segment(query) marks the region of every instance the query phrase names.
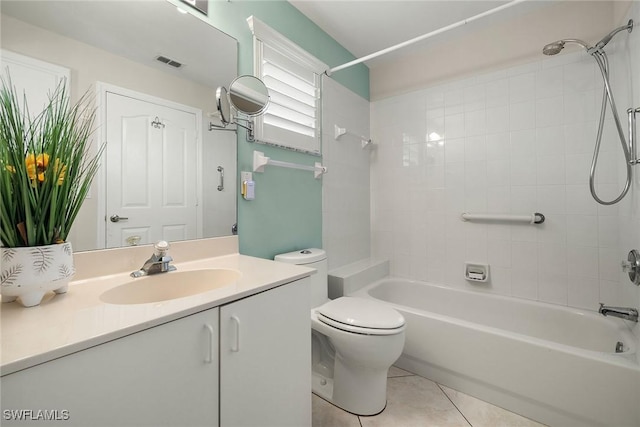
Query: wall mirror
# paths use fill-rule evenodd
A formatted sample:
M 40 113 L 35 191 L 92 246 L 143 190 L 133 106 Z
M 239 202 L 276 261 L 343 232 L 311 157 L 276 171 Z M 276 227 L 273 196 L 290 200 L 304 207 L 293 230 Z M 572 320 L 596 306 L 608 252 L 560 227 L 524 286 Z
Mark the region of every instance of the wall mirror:
M 68 69 L 70 77 L 69 86 L 73 98 L 101 86 L 124 88 L 125 99 L 129 94 L 144 94 L 152 104 L 157 100 L 165 100 L 173 106 L 183 106 L 190 111 L 200 111 L 203 118 L 195 120 L 200 152 L 193 164 L 184 164 L 185 168 L 194 171 L 200 186 L 194 202 L 199 212 L 187 234 L 177 228 L 173 235 L 169 229 L 168 240 L 174 240 L 231 235 L 236 219 L 235 180 L 237 159 L 236 135 L 232 132 L 209 132 L 206 114 L 216 110 L 215 89 L 237 77 L 237 41 L 213 27 L 202 17 L 180 12 L 177 7 L 180 3 L 163 0 L 139 1 L 22 1 L 2 0 L 1 45 L 3 52 L 11 52 Z M 77 251 L 146 243 L 156 238 L 144 233 L 143 227 L 118 236 L 115 240 L 107 241 L 114 223 L 108 218 L 119 214 L 121 225 L 126 225 L 128 216 L 120 212 L 107 212 L 105 201 L 113 187 L 108 173 L 114 170 L 113 163 L 106 165 L 103 179 L 96 180 L 69 237 Z M 172 176 L 172 165 L 161 170 L 163 179 L 174 187 L 174 199 L 180 199 L 179 189 L 188 187 L 182 179 Z M 148 121 L 152 125 L 144 130 L 171 129 L 171 124 L 161 114 L 152 112 Z M 128 160 L 126 150 L 122 155 L 122 164 L 143 165 L 154 161 L 144 156 Z M 140 183 L 122 173 L 122 188 L 138 189 Z M 221 184 L 224 175 L 231 178 Z

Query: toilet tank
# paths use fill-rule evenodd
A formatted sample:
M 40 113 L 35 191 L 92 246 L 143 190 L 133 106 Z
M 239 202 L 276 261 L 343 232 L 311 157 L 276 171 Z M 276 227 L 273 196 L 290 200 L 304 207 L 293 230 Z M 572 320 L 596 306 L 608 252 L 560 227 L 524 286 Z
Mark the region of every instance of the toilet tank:
M 325 303 L 328 299 L 327 274 L 327 264 L 326 253 L 323 249 L 312 248 L 281 254 L 274 257 L 275 261 L 305 266 L 305 267 L 314 268 L 318 271 L 310 276 L 311 284 L 311 307 L 316 307 Z

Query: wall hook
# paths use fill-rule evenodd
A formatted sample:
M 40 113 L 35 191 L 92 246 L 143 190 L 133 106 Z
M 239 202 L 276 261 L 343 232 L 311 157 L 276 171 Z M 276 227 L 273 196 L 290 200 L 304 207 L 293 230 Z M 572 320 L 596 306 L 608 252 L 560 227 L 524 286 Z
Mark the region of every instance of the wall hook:
M 166 125 L 162 123 L 158 116 L 156 116 L 154 120 L 151 122 L 151 126 L 158 129 L 166 127 L 164 126 Z

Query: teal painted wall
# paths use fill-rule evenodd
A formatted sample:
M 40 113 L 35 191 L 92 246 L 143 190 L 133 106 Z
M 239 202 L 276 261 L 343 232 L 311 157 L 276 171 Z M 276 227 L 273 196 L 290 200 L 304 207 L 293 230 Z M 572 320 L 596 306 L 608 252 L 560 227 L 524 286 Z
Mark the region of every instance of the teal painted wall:
M 270 259 L 277 254 L 307 247 L 322 247 L 322 180 L 316 180 L 311 172 L 301 171 L 267 166 L 264 173 L 253 173 L 256 184 L 256 199 L 248 202 L 238 195 L 238 216 L 240 253 Z M 286 1 L 217 1 L 209 1 L 209 20 L 218 28 L 238 40 L 238 70 L 240 75 L 253 73 L 253 38 L 245 18 L 253 15 L 303 48 L 331 67 L 354 60 L 354 56 Z M 238 171 L 252 171 L 253 150 L 261 151 L 273 159 L 310 165 L 320 161 L 318 157 L 246 141 L 244 131 L 238 131 Z M 362 64 L 334 74 L 332 78 L 364 98 L 369 100 L 369 69 Z

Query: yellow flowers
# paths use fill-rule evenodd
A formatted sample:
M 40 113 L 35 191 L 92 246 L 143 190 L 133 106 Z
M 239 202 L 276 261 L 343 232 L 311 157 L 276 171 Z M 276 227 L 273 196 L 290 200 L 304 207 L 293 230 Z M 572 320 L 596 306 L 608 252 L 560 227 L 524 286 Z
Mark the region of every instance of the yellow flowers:
M 31 153 L 26 156 L 25 160 L 26 170 L 31 183 L 35 187 L 39 183 L 45 182 L 45 175 L 50 163 L 50 157 L 47 153 L 43 153 L 36 156 L 35 154 Z M 53 164 L 53 176 L 56 177 L 58 186 L 63 184 L 67 168 L 57 157 Z M 9 172 L 16 173 L 16 168 L 11 165 L 7 165 L 6 168 Z
M 32 154 L 27 155 L 25 162 L 28 174 L 33 186 L 35 186 L 37 182 L 45 182 L 45 173 L 49 166 L 49 154 L 43 153 L 36 156 Z M 57 158 L 56 158 L 53 165 L 53 173 L 54 179 L 57 179 L 57 185 L 62 185 L 66 172 L 66 166 Z
M 49 161 L 49 155 L 45 153 L 37 155 L 33 154 L 26 155 L 25 163 L 27 168 L 27 172 L 33 185 L 36 178 L 40 182 L 44 182 L 44 173 L 48 167 Z
M 62 185 L 62 184 L 64 180 L 67 168 L 57 157 L 54 163 L 54 174 L 57 175 L 57 185 Z

